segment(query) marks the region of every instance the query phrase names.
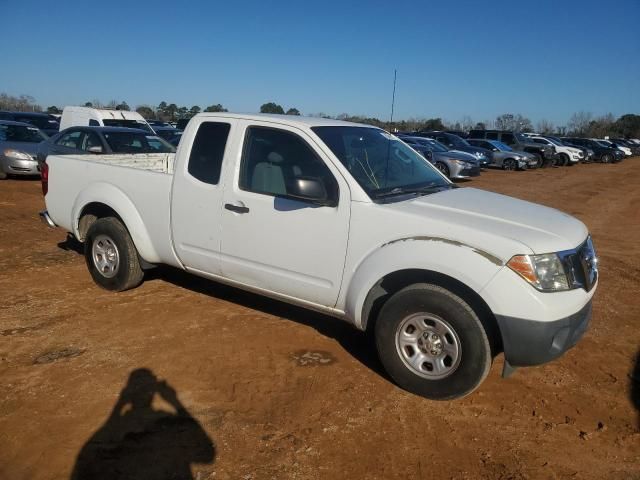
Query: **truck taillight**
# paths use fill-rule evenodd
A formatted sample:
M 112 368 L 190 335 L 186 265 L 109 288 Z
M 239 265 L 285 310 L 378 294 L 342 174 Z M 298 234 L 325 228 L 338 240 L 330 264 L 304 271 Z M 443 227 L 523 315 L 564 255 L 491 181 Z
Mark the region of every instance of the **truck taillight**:
M 42 187 L 43 194 L 45 197 L 48 192 L 48 178 L 49 168 L 45 159 L 45 161 L 40 164 L 41 183 Z

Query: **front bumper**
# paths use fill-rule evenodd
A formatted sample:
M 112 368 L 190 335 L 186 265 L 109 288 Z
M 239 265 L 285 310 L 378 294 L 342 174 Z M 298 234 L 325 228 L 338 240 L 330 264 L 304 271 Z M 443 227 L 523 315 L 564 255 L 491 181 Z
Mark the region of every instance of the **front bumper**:
M 481 170 L 480 166 L 476 165 L 471 165 L 467 167 L 461 167 L 455 172 L 451 172 L 451 178 L 459 179 L 479 176 L 481 174 Z
M 513 317 L 496 315 L 496 319 L 500 328 L 506 362 L 512 367 L 539 365 L 550 361 L 560 356 L 576 344 L 582 337 L 588 328 L 592 312 L 592 304 L 591 299 L 584 307 L 574 314 L 561 319 L 549 322 L 541 322 Z
M 56 228 L 57 226 L 49 215 L 47 210 L 46 210 L 39 212 L 39 216 L 42 222 L 49 226 L 51 228 Z
M 9 175 L 23 175 L 27 176 L 40 175 L 38 168 L 38 162 L 35 160 L 24 160 L 1 156 L 0 159 L 0 170 Z

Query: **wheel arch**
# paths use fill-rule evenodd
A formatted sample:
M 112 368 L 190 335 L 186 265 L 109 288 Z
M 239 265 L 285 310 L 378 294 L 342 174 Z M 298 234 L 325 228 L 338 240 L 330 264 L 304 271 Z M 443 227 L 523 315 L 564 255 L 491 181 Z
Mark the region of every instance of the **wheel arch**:
M 380 278 L 369 291 L 362 306 L 361 319 L 363 331 L 373 329 L 379 313 L 385 303 L 393 294 L 410 285 L 418 283 L 427 283 L 437 285 L 450 291 L 467 302 L 478 317 L 484 328 L 490 341 L 493 357 L 502 351 L 502 345 L 500 329 L 495 317 L 489 306 L 479 293 L 461 281 L 449 275 L 436 271 L 417 268 L 412 268 L 393 271 Z
M 153 244 L 148 231 L 139 213 L 131 199 L 120 189 L 110 184 L 102 183 L 93 184 L 78 195 L 72 211 L 72 223 L 74 236 L 80 241 L 84 241 L 87 232 L 92 223 L 99 218 L 114 216 L 121 221 L 129 233 L 141 259 L 151 264 L 160 262 L 160 258 Z

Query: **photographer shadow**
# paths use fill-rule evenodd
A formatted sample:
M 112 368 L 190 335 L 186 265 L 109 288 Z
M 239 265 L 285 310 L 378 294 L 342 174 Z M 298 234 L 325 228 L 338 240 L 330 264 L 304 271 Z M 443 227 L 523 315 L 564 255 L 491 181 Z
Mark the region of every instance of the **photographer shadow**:
M 190 414 L 179 400 L 174 389 L 164 381 L 159 381 L 149 369 L 136 369 L 130 375 L 128 381 L 105 424 L 97 430 L 85 444 L 79 453 L 70 480 L 121 480 L 132 479 L 185 480 L 194 478 L 191 469 L 192 463 L 209 464 L 215 460 L 215 446 L 200 424 Z M 173 408 L 174 412 L 156 409 L 151 406 L 156 393 Z

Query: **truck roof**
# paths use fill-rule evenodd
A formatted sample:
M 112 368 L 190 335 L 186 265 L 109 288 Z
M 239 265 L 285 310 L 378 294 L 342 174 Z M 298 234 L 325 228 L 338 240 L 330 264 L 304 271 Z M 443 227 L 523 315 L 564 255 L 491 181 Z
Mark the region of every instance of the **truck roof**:
M 225 112 L 206 112 L 197 114 L 196 117 L 213 118 L 230 118 L 261 121 L 271 121 L 275 123 L 305 127 L 326 126 L 341 126 L 377 128 L 377 127 L 370 125 L 350 122 L 327 118 L 309 117 L 293 115 L 273 114 L 244 114 Z

